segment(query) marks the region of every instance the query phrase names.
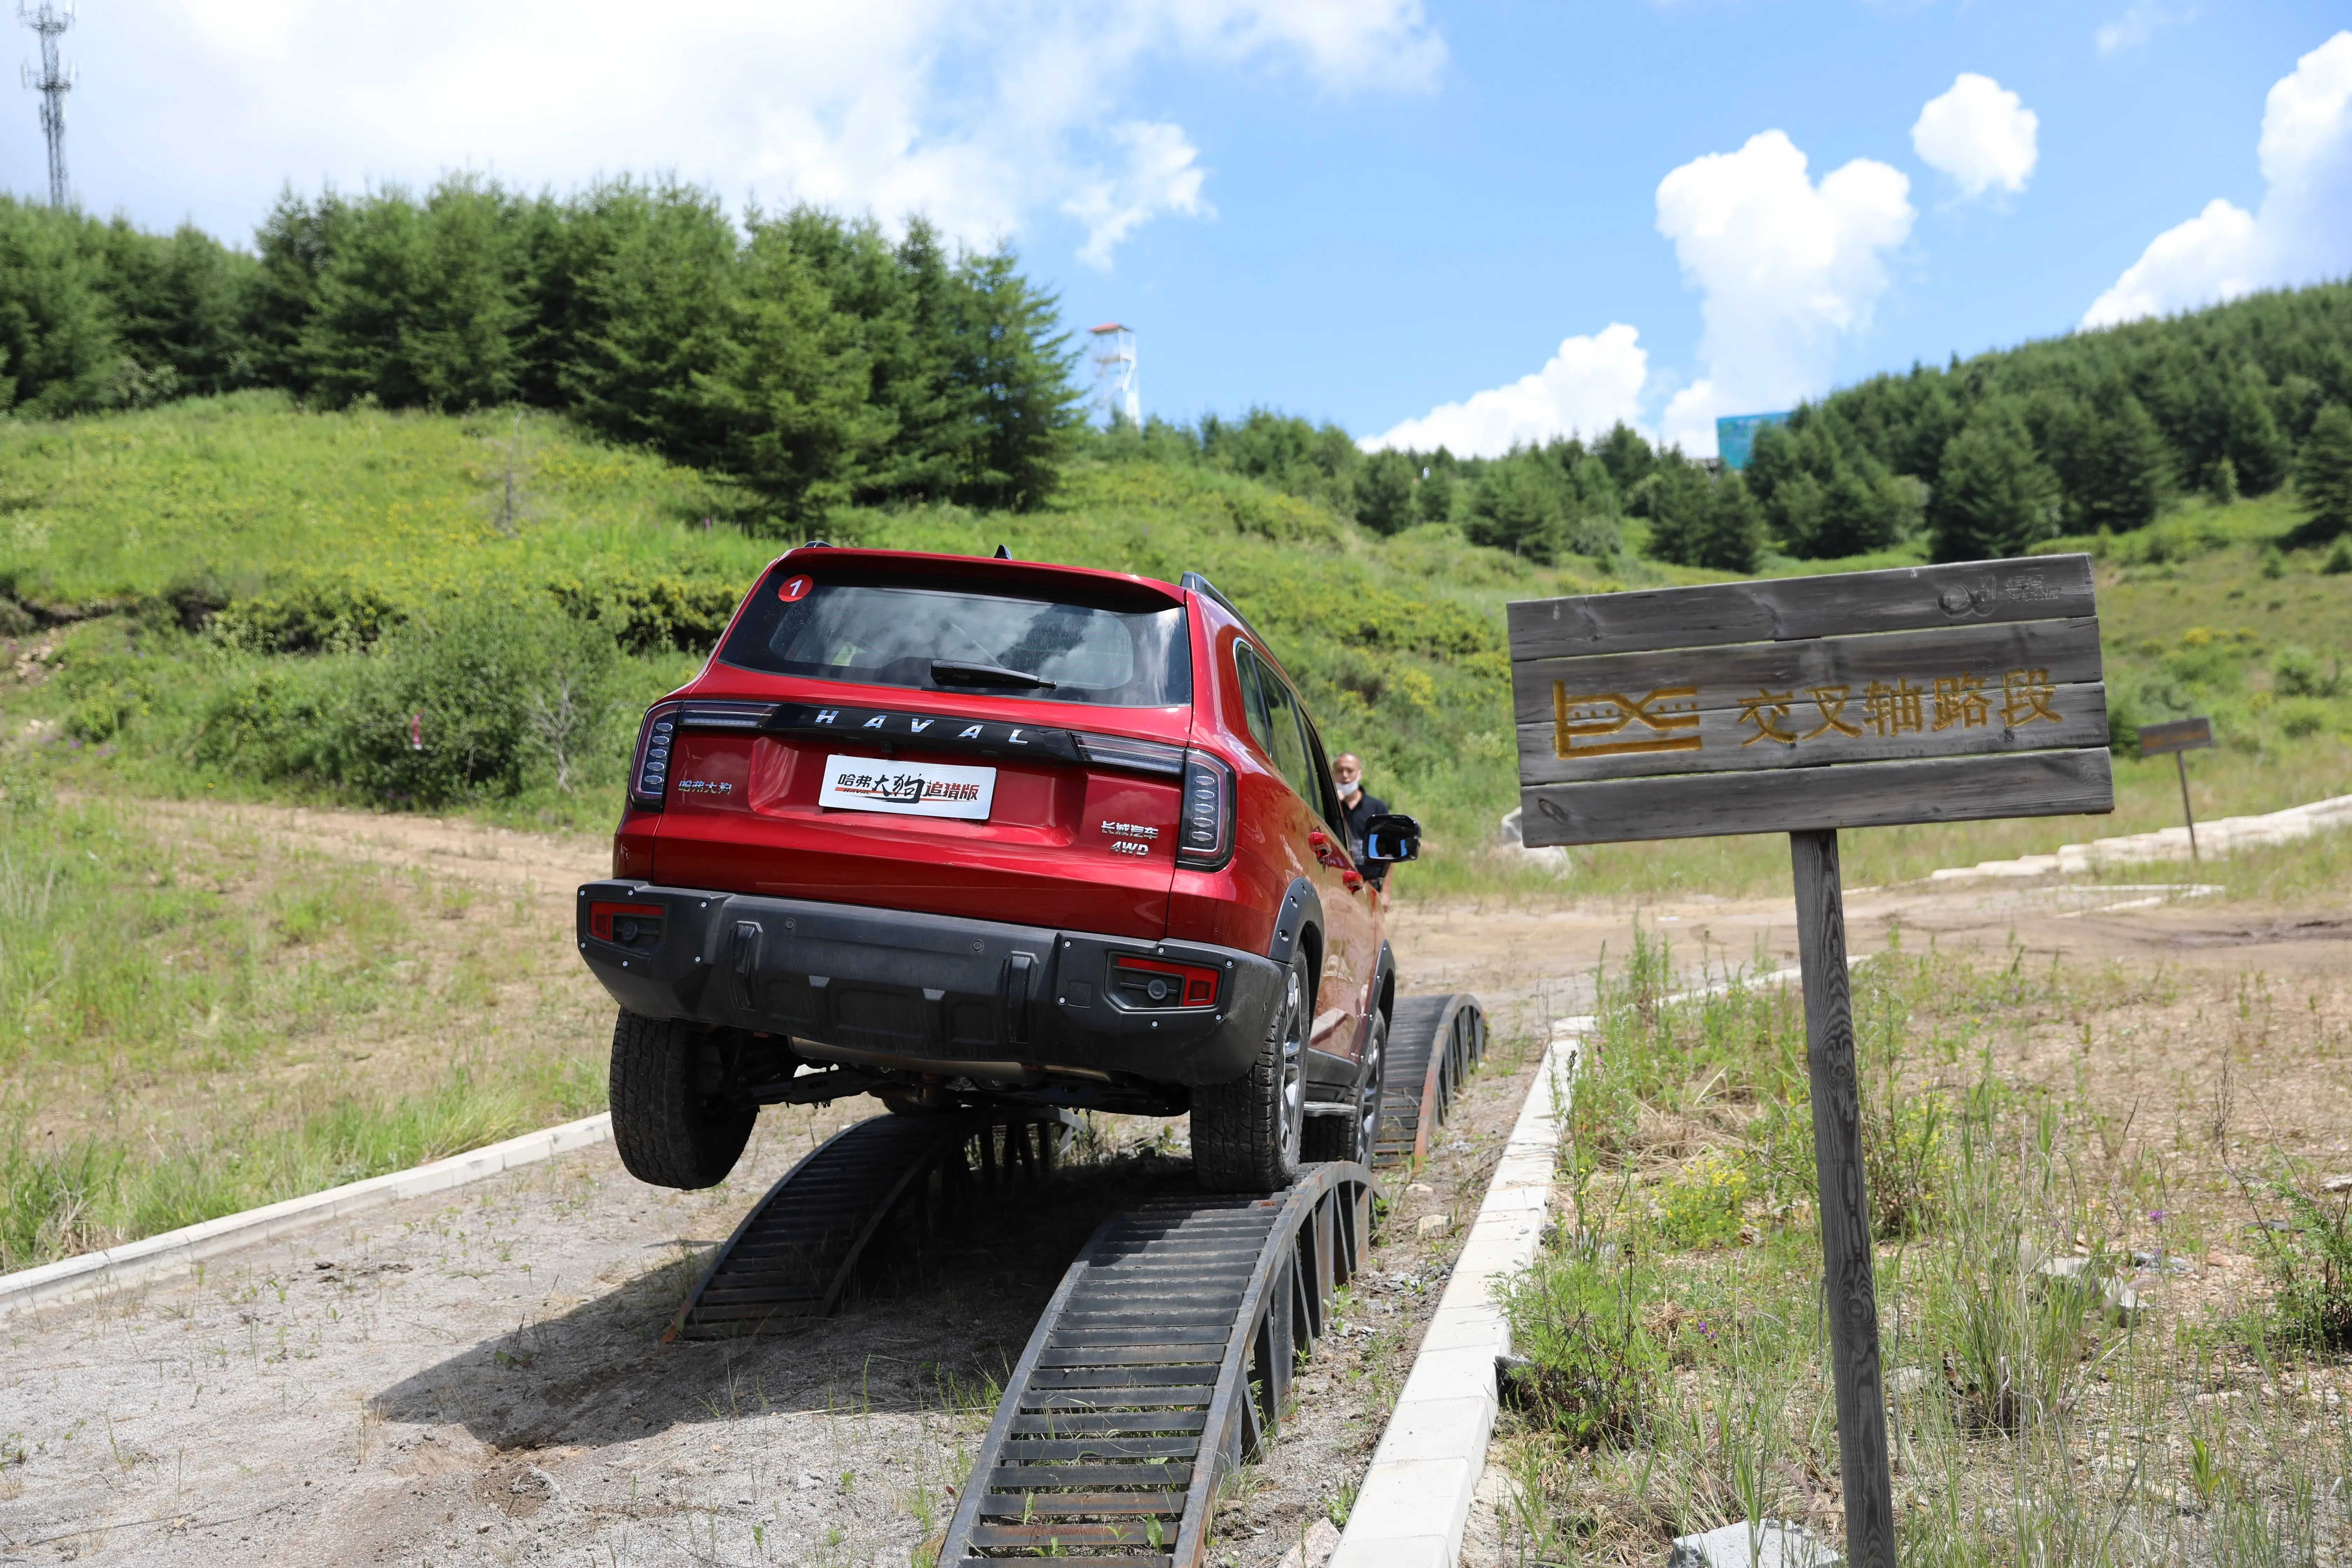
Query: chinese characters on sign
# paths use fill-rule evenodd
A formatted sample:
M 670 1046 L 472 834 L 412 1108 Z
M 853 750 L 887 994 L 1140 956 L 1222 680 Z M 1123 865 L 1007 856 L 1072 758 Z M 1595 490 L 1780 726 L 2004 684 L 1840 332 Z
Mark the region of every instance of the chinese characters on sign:
M 1990 727 L 1996 710 L 2004 727 L 2013 730 L 2036 722 L 2057 724 L 2056 687 L 2046 668 L 2012 669 L 2003 676 L 1996 691 L 1986 679 L 1968 672 L 1934 678 L 1925 689 L 1907 679 L 1874 679 L 1857 693 L 1849 684 L 1828 684 L 1776 692 L 1767 689 L 1737 699 L 1738 725 L 1753 730 L 1739 745 L 1768 742 L 1790 746 L 1819 739 L 1894 738 L 1904 734 Z M 1554 683 L 1555 752 L 1562 759 L 1702 749 L 1699 688 L 1692 685 L 1656 689 L 1637 700 L 1614 692 L 1570 696 L 1564 682 Z M 1637 722 L 1644 728 L 1627 739 L 1602 739 L 1621 735 Z

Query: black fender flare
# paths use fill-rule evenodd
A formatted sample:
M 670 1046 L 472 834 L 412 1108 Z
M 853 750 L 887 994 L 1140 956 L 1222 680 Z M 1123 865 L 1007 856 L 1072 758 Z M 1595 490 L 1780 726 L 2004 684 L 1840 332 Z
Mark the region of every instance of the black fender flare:
M 1285 891 L 1284 900 L 1276 915 L 1274 932 L 1266 953 L 1269 959 L 1286 967 L 1295 960 L 1303 934 L 1310 928 L 1319 935 L 1327 928 L 1320 897 L 1311 879 L 1302 876 L 1294 879 Z M 1319 973 L 1313 978 L 1319 984 Z

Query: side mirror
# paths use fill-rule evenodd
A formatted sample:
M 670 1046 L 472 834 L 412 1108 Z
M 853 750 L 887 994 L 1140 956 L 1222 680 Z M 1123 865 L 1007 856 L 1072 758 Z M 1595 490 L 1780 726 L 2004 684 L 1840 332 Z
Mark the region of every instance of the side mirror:
M 1415 818 L 1401 814 L 1386 814 L 1372 817 L 1365 826 L 1365 859 L 1384 864 L 1416 860 L 1420 852 L 1421 828 Z

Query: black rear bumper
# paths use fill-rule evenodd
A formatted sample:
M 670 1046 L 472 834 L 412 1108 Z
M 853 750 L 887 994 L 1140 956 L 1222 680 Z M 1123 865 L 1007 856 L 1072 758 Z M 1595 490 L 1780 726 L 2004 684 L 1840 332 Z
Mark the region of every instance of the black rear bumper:
M 620 1006 L 635 1014 L 790 1036 L 813 1056 L 876 1068 L 954 1074 L 983 1080 L 1062 1070 L 1154 1084 L 1196 1086 L 1229 1081 L 1249 1069 L 1284 992 L 1283 967 L 1263 956 L 1198 942 L 1153 942 L 836 904 L 601 880 L 580 888 L 576 937 L 583 958 Z M 1109 970 L 1118 953 L 1214 968 L 1222 975 L 1214 1005 L 1196 1007 L 1139 1005 L 1112 989 Z M 592 930 L 590 906 L 600 901 L 658 908 L 660 914 L 625 917 L 606 938 Z

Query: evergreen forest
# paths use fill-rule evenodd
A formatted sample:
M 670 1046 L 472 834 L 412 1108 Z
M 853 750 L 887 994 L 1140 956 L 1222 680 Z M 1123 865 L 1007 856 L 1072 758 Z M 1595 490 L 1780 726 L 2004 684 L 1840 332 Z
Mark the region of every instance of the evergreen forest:
M 1075 457 L 1203 468 L 1250 478 L 1385 535 L 1432 522 L 1541 564 L 1635 556 L 1718 573 L 1896 552 L 1947 561 L 2006 555 L 2143 530 L 2172 503 L 2295 492 L 2307 517 L 2303 543 L 2352 531 L 2352 282 L 2261 294 L 2175 318 L 2042 341 L 1841 388 L 1760 434 L 1745 473 L 1725 474 L 1624 426 L 1477 459 L 1444 450 L 1363 452 L 1346 430 L 1268 410 L 1093 431 L 1081 425 L 1076 360 L 1054 296 L 1024 274 L 1013 252 L 957 249 L 919 218 L 894 240 L 878 224 L 804 206 L 730 216 L 712 193 L 670 182 L 617 178 L 567 195 L 520 194 L 472 175 L 448 175 L 426 192 L 284 193 L 244 249 L 185 226 L 168 236 L 0 196 L 0 408 L 44 420 L 251 388 L 278 389 L 308 407 L 480 411 L 511 405 L 562 413 L 595 437 L 645 447 L 723 483 L 716 507 L 756 534 L 807 531 L 836 510 L 933 502 L 1021 511 L 1045 504 Z

